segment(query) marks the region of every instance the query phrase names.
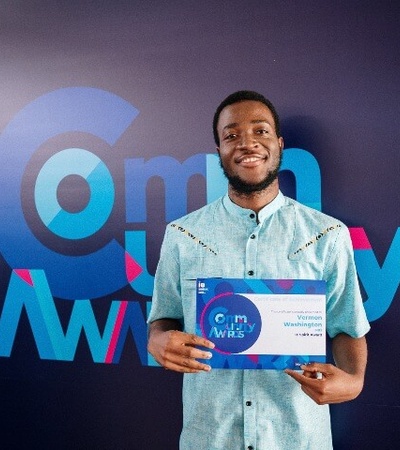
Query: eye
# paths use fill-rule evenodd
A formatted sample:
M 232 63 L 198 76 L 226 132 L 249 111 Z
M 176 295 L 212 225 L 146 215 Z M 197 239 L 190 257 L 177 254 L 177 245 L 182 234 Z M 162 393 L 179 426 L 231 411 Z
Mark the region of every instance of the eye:
M 230 140 L 234 139 L 237 135 L 233 133 L 231 133 L 227 134 L 224 138 L 224 140 Z
M 256 134 L 262 134 L 260 135 L 267 134 L 270 132 L 266 129 L 258 129 L 260 130 L 256 130 Z

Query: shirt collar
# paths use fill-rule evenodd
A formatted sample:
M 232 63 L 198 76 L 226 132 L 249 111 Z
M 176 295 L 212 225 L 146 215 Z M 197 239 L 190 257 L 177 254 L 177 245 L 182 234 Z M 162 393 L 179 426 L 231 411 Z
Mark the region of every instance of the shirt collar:
M 285 197 L 280 190 L 274 200 L 261 209 L 258 213 L 258 222 L 262 223 L 284 205 L 285 201 Z M 249 217 L 251 213 L 256 214 L 250 209 L 243 208 L 236 204 L 229 198 L 227 193 L 223 198 L 223 203 L 228 212 L 235 215 L 243 217 Z

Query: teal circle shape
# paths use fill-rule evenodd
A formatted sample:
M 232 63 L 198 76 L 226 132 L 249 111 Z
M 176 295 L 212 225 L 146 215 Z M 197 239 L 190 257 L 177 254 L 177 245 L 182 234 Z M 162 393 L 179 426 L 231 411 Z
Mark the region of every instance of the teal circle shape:
M 76 148 L 70 148 L 61 151 L 49 158 L 41 169 L 36 180 L 34 192 L 35 203 L 39 216 L 47 228 L 55 234 L 63 238 L 74 240 L 86 238 L 94 234 L 103 227 L 110 215 L 114 204 L 115 192 L 113 179 L 107 167 L 99 157 L 84 149 Z M 57 198 L 57 189 L 61 181 L 69 175 L 77 175 L 83 177 L 89 185 L 90 195 L 88 203 L 84 209 L 78 212 L 68 212 L 61 207 Z

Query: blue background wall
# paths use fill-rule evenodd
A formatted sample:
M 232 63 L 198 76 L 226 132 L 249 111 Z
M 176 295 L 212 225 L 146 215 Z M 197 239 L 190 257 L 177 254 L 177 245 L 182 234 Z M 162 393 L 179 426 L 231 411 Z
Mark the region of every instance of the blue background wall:
M 215 107 L 227 95 L 237 89 L 258 89 L 274 102 L 281 116 L 286 148 L 302 148 L 316 156 L 322 175 L 322 210 L 341 219 L 351 227 L 363 227 L 371 245 L 357 250 L 365 299 L 371 305 L 372 329 L 368 336 L 370 354 L 365 390 L 356 401 L 331 408 L 336 449 L 389 449 L 397 439 L 400 414 L 399 354 L 397 350 L 399 309 L 398 286 L 400 278 L 399 192 L 398 119 L 400 111 L 399 8 L 397 2 L 255 1 L 83 1 L 3 0 L 0 11 L 0 140 L 2 228 L 0 232 L 0 307 L 1 315 L 0 344 L 5 342 L 5 303 L 11 308 L 23 302 L 11 354 L 0 358 L 1 436 L 12 443 L 6 448 L 176 449 L 181 422 L 180 375 L 147 365 L 143 358 L 143 321 L 149 296 L 128 284 L 97 294 L 99 267 L 87 265 L 84 276 L 73 279 L 84 286 L 83 293 L 97 292 L 92 296 L 65 297 L 77 259 L 103 248 L 113 238 L 125 249 L 128 232 L 146 231 L 145 258 L 149 275 L 154 273 L 166 218 L 164 186 L 158 177 L 148 182 L 145 220 L 128 219 L 128 211 L 136 218 L 135 199 L 127 193 L 127 178 L 135 182 L 126 160 L 171 156 L 181 163 L 193 155 L 214 152 L 211 123 Z M 95 362 L 85 332 L 81 334 L 71 361 L 40 356 L 38 339 L 32 331 L 33 314 L 26 307 L 31 290 L 19 291 L 20 269 L 43 270 L 48 280 L 51 269 L 38 252 L 35 264 L 27 265 L 31 238 L 9 224 L 14 210 L 19 210 L 28 230 L 44 247 L 63 257 L 64 265 L 48 284 L 63 332 L 67 331 L 77 299 L 90 299 L 100 333 L 104 331 L 112 302 L 127 301 L 140 307 L 127 314 L 133 321 L 123 344 L 119 361 L 112 364 Z M 103 228 L 84 239 L 65 239 L 51 232 L 39 218 L 33 190 L 40 170 L 51 156 L 71 147 L 87 148 L 107 165 L 116 188 L 113 209 Z M 15 155 L 24 155 L 40 131 L 55 122 L 55 111 L 42 118 L 34 114 L 23 122 L 20 111 L 58 88 L 89 87 L 115 94 L 140 111 L 114 144 L 60 120 L 60 132 L 35 144 L 32 155 L 24 161 Z M 89 201 L 88 185 L 80 178 L 71 176 L 58 186 L 57 197 L 63 208 L 71 213 L 82 210 Z M 89 97 L 87 111 L 72 105 L 72 117 L 89 117 L 107 131 L 110 121 L 125 121 L 127 112 L 119 113 L 111 104 L 96 108 Z M 188 211 L 206 202 L 204 179 L 195 175 L 188 185 Z M 287 194 L 296 196 L 296 187 L 289 175 L 281 174 Z M 124 264 L 123 258 L 109 260 L 110 271 Z M 36 294 L 45 292 L 46 284 L 36 283 Z M 107 117 L 103 125 L 97 117 Z

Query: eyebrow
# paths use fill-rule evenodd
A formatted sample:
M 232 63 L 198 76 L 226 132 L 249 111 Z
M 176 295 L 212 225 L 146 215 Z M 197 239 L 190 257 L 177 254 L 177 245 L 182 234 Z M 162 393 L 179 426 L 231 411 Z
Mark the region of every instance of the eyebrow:
M 264 123 L 272 127 L 272 126 L 267 120 L 263 119 L 255 119 L 250 122 L 251 124 L 255 124 Z M 232 122 L 223 127 L 223 131 L 224 130 L 236 127 L 240 124 L 236 122 Z

